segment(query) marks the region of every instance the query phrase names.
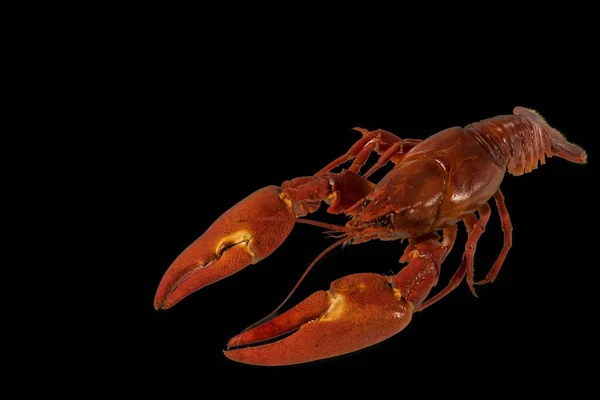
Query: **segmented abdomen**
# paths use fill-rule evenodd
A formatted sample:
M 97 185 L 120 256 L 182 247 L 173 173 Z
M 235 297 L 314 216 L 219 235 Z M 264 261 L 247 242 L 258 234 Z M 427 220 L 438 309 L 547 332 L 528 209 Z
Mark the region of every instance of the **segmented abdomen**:
M 514 115 L 504 115 L 488 119 L 465 126 L 465 131 L 473 135 L 498 165 L 506 167 L 509 173 L 516 175 L 521 175 L 537 168 L 539 164 L 545 164 L 545 157 L 558 156 L 572 162 L 585 163 L 587 159 L 586 152 L 580 147 L 567 141 L 565 137 L 555 129 L 549 126 L 545 120 L 535 111 L 517 106 L 513 111 Z

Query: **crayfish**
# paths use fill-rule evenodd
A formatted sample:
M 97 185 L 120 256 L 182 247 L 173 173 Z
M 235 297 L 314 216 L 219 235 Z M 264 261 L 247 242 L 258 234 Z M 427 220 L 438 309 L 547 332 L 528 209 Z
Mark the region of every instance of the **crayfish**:
M 230 360 L 257 365 L 285 365 L 303 363 L 350 353 L 378 343 L 398 333 L 408 325 L 414 312 L 423 310 L 446 296 L 464 280 L 475 296 L 475 286 L 494 282 L 512 245 L 512 226 L 500 187 L 506 172 L 516 176 L 530 172 L 545 163 L 545 157 L 557 156 L 573 163 L 586 164 L 587 154 L 581 147 L 570 142 L 535 111 L 517 106 L 511 115 L 501 115 L 464 126 L 445 129 L 424 140 L 401 138 L 387 131 L 356 128 L 363 136 L 348 151 L 315 174 L 286 181 L 280 187 L 268 186 L 258 190 L 232 207 L 219 218 L 193 243 L 176 258 L 161 280 L 154 301 L 155 309 L 168 309 L 190 294 L 258 262 L 273 253 L 288 236 L 297 221 L 324 228 L 338 240 L 317 257 L 305 273 L 328 251 L 341 244 L 358 244 L 375 239 L 384 240 L 409 239 L 400 261 L 405 265 L 394 277 L 365 272 L 346 276 L 333 282 L 328 291 L 318 291 L 291 309 L 274 317 L 275 312 L 230 340 L 224 353 Z M 497 259 L 483 280 L 474 282 L 474 256 L 477 244 L 491 215 L 489 202 L 493 197 L 498 210 L 504 235 L 504 245 Z M 446 287 L 428 299 L 431 290 L 437 284 L 441 265 L 453 246 L 457 235 L 457 224 L 461 221 L 465 224 L 468 236 L 462 262 Z M 327 212 L 351 217 L 345 226 L 326 223 L 301 218 L 316 211 L 323 203 L 328 204 Z M 395 166 L 377 183 L 371 182 L 368 177 L 391 161 Z M 363 175 L 360 171 L 373 151 L 379 158 Z M 336 173 L 331 171 L 351 161 L 351 166 Z

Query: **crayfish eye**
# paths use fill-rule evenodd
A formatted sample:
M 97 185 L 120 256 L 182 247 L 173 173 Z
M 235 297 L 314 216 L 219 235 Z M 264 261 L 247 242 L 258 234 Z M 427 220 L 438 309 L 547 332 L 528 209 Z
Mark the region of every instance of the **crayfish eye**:
M 372 200 L 365 200 L 362 205 L 365 209 L 371 201 Z
M 376 222 L 376 226 L 377 226 L 381 227 L 389 225 L 390 221 L 390 215 L 388 214 L 381 217 L 377 218 Z

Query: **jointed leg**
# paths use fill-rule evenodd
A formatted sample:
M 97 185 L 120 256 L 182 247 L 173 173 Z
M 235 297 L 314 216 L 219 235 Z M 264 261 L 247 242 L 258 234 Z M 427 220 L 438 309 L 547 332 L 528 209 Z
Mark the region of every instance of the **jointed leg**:
M 364 177 L 367 178 L 372 174 L 385 165 L 395 154 L 399 152 L 403 153 L 403 142 L 399 141 L 390 146 L 379 158 L 375 164 L 364 174 Z
M 504 246 L 498 258 L 485 279 L 474 284 L 482 285 L 493 281 L 497 276 L 500 270 L 508 252 L 512 245 L 512 226 L 509 215 L 504 202 L 504 197 L 499 189 L 494 196 L 501 218 L 504 235 Z M 465 277 L 467 270 L 467 250 L 465 250 L 462 263 L 450 281 L 446 288 L 445 288 L 430 299 L 423 303 L 419 309 L 421 311 L 435 303 L 447 295 L 456 288 Z M 472 238 L 471 234 L 475 227 L 477 220 L 473 213 L 463 219 L 470 239 Z M 488 206 L 482 209 L 480 222 L 478 223 L 484 226 L 477 229 L 479 238 L 484 229 L 491 211 Z M 473 253 L 478 240 L 473 240 Z M 485 209 L 487 209 L 487 219 L 484 219 L 485 213 Z M 466 247 L 469 248 L 469 239 Z M 471 290 L 473 286 L 469 285 Z
M 339 157 L 326 166 L 321 170 L 314 175 L 318 176 L 330 171 L 340 165 L 350 160 L 352 160 L 374 139 L 378 136 L 379 132 L 375 131 L 371 132 L 365 129 L 359 128 L 353 128 L 362 133 L 363 137 L 356 142 L 348 151 L 347 153 Z M 395 135 L 389 133 L 390 136 L 386 138 L 393 144 L 395 141 L 400 141 L 401 139 Z
M 466 274 L 467 265 L 466 260 L 466 251 L 463 255 L 462 261 L 460 266 L 455 273 L 447 286 L 433 297 L 422 304 L 418 311 L 421 311 L 437 302 L 457 288 L 464 278 Z M 476 216 L 473 214 L 471 214 L 462 219 L 466 227 L 468 235 L 470 235 L 477 220 Z M 454 232 L 456 235 L 456 228 Z M 443 235 L 446 237 L 446 234 Z
M 378 154 L 381 154 L 378 160 L 363 176 L 367 178 L 379 169 L 387 164 L 387 162 L 391 161 L 397 164 L 402 160 L 408 151 L 423 140 L 418 139 L 404 139 L 394 143 L 385 150 L 383 146 L 379 146 Z M 358 156 L 355 162 L 356 164 L 358 161 Z M 359 168 L 365 163 L 363 162 Z
M 380 139 L 375 138 L 368 142 L 359 152 L 354 159 L 354 160 L 348 169 L 351 172 L 358 174 L 360 173 L 360 169 L 364 166 L 368 159 L 372 151 L 374 151 L 379 148 L 380 144 Z
M 446 256 L 451 251 L 456 239 L 457 231 L 456 224 L 443 230 L 443 239 L 441 244 L 445 249 Z M 405 263 L 410 261 L 412 251 L 415 250 L 415 245 L 409 238 L 409 243 L 399 261 L 401 263 Z M 430 235 L 439 239 L 439 235 L 436 233 L 431 233 Z M 425 238 L 423 236 L 421 239 Z
M 500 190 L 495 193 L 494 197 L 499 213 L 501 219 L 503 234 L 504 232 L 504 244 L 500 254 L 489 272 L 483 280 L 475 283 L 477 285 L 483 285 L 494 281 L 498 274 L 512 245 L 512 232 L 513 228 L 511 223 L 509 214 L 506 207 L 503 196 Z
M 381 155 L 385 153 L 394 144 L 399 142 L 403 144 L 399 147 L 400 151 L 396 150 L 386 162 L 390 159 L 394 162 L 399 162 L 401 158 L 393 155 L 397 153 L 405 153 L 422 140 L 416 139 L 402 139 L 388 131 L 382 130 L 369 131 L 361 128 L 353 128 L 362 133 L 363 137 L 354 144 L 345 155 L 339 157 L 315 174 L 317 176 L 325 173 L 350 160 L 354 160 L 349 169 L 351 172 L 358 173 L 367 160 L 372 151 L 374 151 Z
M 485 203 L 478 212 L 480 216 L 478 221 L 476 222 L 470 235 L 467 241 L 465 252 L 466 253 L 467 271 L 467 283 L 471 291 L 475 297 L 478 297 L 474 288 L 474 257 L 478 240 L 484 231 L 491 214 L 491 209 L 488 203 Z
M 446 249 L 446 256 L 442 259 L 442 263 L 444 261 L 447 256 L 451 251 L 454 245 L 457 235 L 457 225 L 453 225 L 443 230 L 443 239 L 442 244 Z

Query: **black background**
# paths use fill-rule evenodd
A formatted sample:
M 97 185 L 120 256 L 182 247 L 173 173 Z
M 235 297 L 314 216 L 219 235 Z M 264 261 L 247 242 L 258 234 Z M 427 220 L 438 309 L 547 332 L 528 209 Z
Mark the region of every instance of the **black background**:
M 295 177 L 310 175 L 347 150 L 361 136 L 350 128 L 385 129 L 405 138 L 425 138 L 447 127 L 460 126 L 500 114 L 510 114 L 516 105 L 536 109 L 555 127 L 590 152 L 590 164 L 581 166 L 554 157 L 532 173 L 519 177 L 507 175 L 501 186 L 514 227 L 513 246 L 497 281 L 478 289 L 479 298 L 473 298 L 465 284 L 427 311 L 416 314 L 407 329 L 379 344 L 351 355 L 283 369 L 295 372 L 353 368 L 375 368 L 416 371 L 452 367 L 457 363 L 469 364 L 493 376 L 530 370 L 568 373 L 588 351 L 590 289 L 587 277 L 595 262 L 590 255 L 593 237 L 588 232 L 594 206 L 592 167 L 594 156 L 591 137 L 597 133 L 594 111 L 586 98 L 586 81 L 567 73 L 546 77 L 515 70 L 496 74 L 474 69 L 473 74 L 455 76 L 451 71 L 396 69 L 380 60 L 360 63 L 347 69 L 312 59 L 301 59 L 288 55 L 254 63 L 260 56 L 242 53 L 198 61 L 197 56 L 164 50 L 160 58 L 125 72 L 129 79 L 116 111 L 132 122 L 120 128 L 129 133 L 113 137 L 126 161 L 117 190 L 124 194 L 121 209 L 128 216 L 120 232 L 125 235 L 121 275 L 133 277 L 127 288 L 126 320 L 111 332 L 123 347 L 118 360 L 126 366 L 162 375 L 183 369 L 193 374 L 206 368 L 244 374 L 262 368 L 229 362 L 221 353 L 230 338 L 274 309 L 287 294 L 316 255 L 330 243 L 316 227 L 297 225 L 285 243 L 269 258 L 192 295 L 168 311 L 155 312 L 151 304 L 160 279 L 174 258 L 202 233 L 222 213 L 255 190 Z M 288 304 L 292 305 L 344 275 L 361 272 L 397 273 L 403 248 L 398 242 L 374 242 L 335 250 L 314 268 Z M 503 238 L 496 208 L 492 203 L 493 215 L 475 253 L 477 277 L 483 277 L 498 255 Z M 435 292 L 444 286 L 459 264 L 466 235 L 461 226 L 455 248 L 442 267 L 443 273 Z M 341 217 L 329 216 L 321 210 L 311 218 L 342 223 Z

